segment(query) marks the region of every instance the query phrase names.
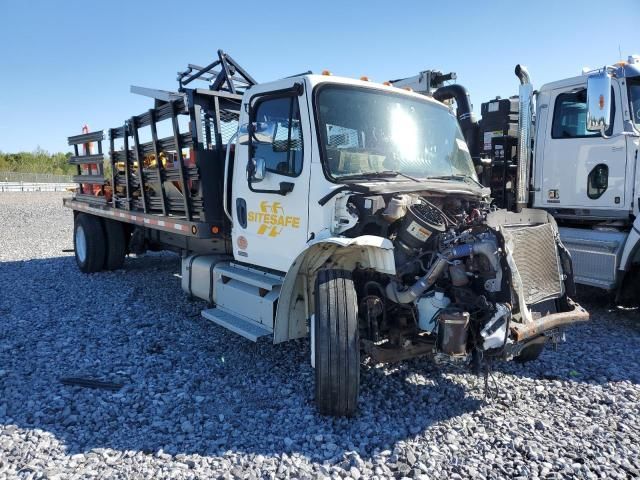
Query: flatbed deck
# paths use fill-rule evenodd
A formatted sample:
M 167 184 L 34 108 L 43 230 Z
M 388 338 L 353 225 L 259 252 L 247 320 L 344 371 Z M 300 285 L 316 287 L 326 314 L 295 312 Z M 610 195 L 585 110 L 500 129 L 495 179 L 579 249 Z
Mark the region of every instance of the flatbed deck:
M 194 221 L 190 221 L 183 218 L 168 216 L 160 216 L 156 214 L 147 214 L 137 211 L 127 211 L 106 205 L 93 204 L 86 201 L 79 201 L 73 198 L 66 198 L 62 200 L 64 206 L 77 211 L 136 225 L 147 228 L 160 230 L 168 232 L 175 233 L 196 238 L 216 238 L 221 230 L 219 225 L 204 222 Z

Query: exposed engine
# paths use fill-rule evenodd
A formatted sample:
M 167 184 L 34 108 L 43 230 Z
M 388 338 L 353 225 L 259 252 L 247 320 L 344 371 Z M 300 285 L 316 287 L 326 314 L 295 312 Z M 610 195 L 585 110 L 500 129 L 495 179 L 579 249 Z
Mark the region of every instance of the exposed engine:
M 397 275 L 390 277 L 361 267 L 354 274 L 360 300 L 361 335 L 372 354 L 382 361 L 412 357 L 422 350 L 432 352 L 440 360 L 464 360 L 495 357 L 506 358 L 516 356 L 523 345 L 518 343 L 517 324 L 523 325 L 537 317 L 558 311 L 557 299 L 566 298 L 562 269 L 553 226 L 542 224 L 539 234 L 532 233 L 527 245 L 517 237 L 517 228 L 514 232 L 486 221 L 491 212 L 487 204 L 480 201 L 451 197 L 428 197 L 415 194 L 398 194 L 390 196 L 374 196 L 354 195 L 345 199 L 342 210 L 349 220 L 335 223 L 343 235 L 352 237 L 369 234 L 386 237 L 393 242 Z M 516 266 L 519 249 L 547 250 L 546 259 L 535 259 L 548 266 L 544 279 L 534 271 L 538 266 L 523 266 L 521 273 Z M 529 298 L 537 287 L 537 297 Z M 534 233 L 538 227 L 527 226 Z

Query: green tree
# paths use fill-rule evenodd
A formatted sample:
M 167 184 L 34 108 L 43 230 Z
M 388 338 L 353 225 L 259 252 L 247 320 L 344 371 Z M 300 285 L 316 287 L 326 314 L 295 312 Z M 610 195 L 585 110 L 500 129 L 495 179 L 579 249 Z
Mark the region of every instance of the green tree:
M 72 155 L 69 153 L 64 153 L 60 152 L 51 154 L 38 146 L 34 151 L 30 152 L 5 153 L 0 151 L 0 171 L 26 173 L 45 173 L 65 175 L 70 175 L 75 173 L 77 167 L 68 164 L 68 158 Z

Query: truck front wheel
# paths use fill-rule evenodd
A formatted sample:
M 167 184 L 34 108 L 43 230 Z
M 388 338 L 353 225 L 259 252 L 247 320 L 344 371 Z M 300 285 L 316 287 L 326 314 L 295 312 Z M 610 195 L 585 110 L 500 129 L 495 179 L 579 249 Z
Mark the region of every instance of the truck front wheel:
M 358 314 L 357 299 L 351 273 L 345 270 L 327 269 L 319 271 L 315 285 L 314 341 L 315 345 L 315 385 L 317 408 L 322 415 L 343 416 L 351 416 L 356 412 L 359 390 L 360 364 L 360 350 L 358 330 Z
M 105 262 L 106 247 L 105 244 L 105 236 L 102 223 L 99 218 L 91 215 L 80 213 L 75 217 L 74 226 L 74 249 L 76 262 L 80 270 L 85 273 L 93 273 L 102 270 Z

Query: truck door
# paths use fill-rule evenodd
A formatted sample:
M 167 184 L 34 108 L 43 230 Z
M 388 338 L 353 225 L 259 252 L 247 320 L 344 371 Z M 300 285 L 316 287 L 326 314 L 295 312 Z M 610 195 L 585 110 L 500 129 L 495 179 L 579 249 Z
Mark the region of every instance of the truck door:
M 625 137 L 616 133 L 622 130 L 622 120 L 620 104 L 620 91 L 614 83 L 612 101 L 612 123 L 606 135 L 612 138 L 603 138 L 600 133 L 586 131 L 586 88 L 579 86 L 555 90 L 551 92 L 549 105 L 552 109 L 545 125 L 546 137 L 543 146 L 543 163 L 539 188 L 540 206 L 551 208 L 570 208 L 620 210 L 627 209 L 625 192 L 626 154 Z
M 232 237 L 235 260 L 286 272 L 307 241 L 309 180 L 311 157 L 311 133 L 305 93 L 301 79 L 286 79 L 275 85 L 271 83 L 268 91 L 260 92 L 260 87 L 254 87 L 243 116 L 254 130 L 263 129 L 260 133 L 252 134 L 248 145 L 239 145 L 237 159 L 234 165 L 232 210 L 233 222 Z M 247 163 L 264 169 L 252 180 L 247 177 Z

